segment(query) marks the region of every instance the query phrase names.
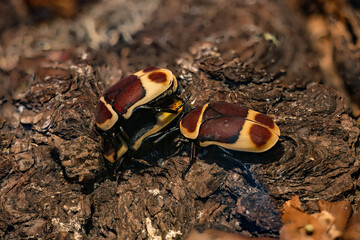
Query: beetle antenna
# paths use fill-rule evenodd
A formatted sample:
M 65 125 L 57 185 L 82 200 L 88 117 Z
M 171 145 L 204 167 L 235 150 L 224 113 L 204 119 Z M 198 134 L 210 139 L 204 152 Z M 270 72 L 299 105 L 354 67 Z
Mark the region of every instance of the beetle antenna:
M 237 162 L 242 171 L 245 172 L 244 178 L 253 186 L 255 187 L 256 185 L 256 183 L 253 177 L 252 176 L 253 174 L 249 171 L 249 167 L 245 165 L 247 164 L 243 162 L 235 157 L 234 157 L 232 153 L 226 149 L 220 146 L 216 146 L 224 152 L 223 156 L 226 158 L 230 159 L 233 161 Z

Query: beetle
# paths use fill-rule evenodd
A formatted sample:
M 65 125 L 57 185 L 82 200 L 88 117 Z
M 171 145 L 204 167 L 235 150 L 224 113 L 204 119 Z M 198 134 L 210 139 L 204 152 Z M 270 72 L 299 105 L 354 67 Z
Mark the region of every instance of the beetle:
M 173 98 L 166 98 L 157 102 L 154 106 L 159 109 L 169 109 L 170 111 L 166 112 L 154 112 L 150 109 L 145 109 L 136 112 L 126 121 L 122 123 L 122 127 L 127 136 L 124 136 L 123 132 L 118 130 L 117 128 L 113 128 L 109 131 L 104 132 L 103 144 L 104 156 L 110 163 L 116 163 L 117 167 L 121 164 L 124 155 L 128 152 L 132 154 L 138 151 L 145 141 L 146 141 L 150 138 L 155 138 L 163 134 L 162 130 L 177 119 L 178 119 L 183 111 L 184 101 L 175 95 Z M 171 111 L 175 111 L 175 113 L 171 112 Z
M 217 145 L 231 150 L 251 152 L 263 152 L 269 149 L 275 145 L 279 138 L 280 132 L 279 128 L 270 117 L 266 115 L 239 105 L 225 102 L 216 102 L 212 103 L 208 103 L 200 107 L 196 108 L 186 115 L 180 122 L 180 132 L 187 138 L 199 141 L 200 146 L 205 147 L 211 145 Z
M 140 147 L 145 139 L 161 132 L 161 130 L 174 120 L 182 111 L 182 106 L 186 103 L 175 96 L 180 91 L 176 78 L 170 70 L 153 67 L 149 67 L 120 80 L 112 86 L 107 89 L 96 106 L 96 123 L 97 129 L 103 137 L 103 144 L 104 156 L 110 163 L 114 163 L 122 157 L 129 149 L 133 152 L 137 151 Z
M 280 129 L 269 116 L 261 113 L 241 106 L 237 104 L 222 102 L 213 102 L 197 107 L 186 115 L 180 122 L 180 131 L 182 135 L 190 140 L 198 142 L 201 147 L 215 145 L 230 150 L 260 153 L 268 150 L 274 146 L 279 139 L 280 133 Z M 192 149 L 190 163 L 183 175 L 189 170 L 194 160 Z
M 136 110 L 140 108 L 151 108 L 152 104 L 161 99 L 174 94 L 179 91 L 177 80 L 170 70 L 153 67 L 149 67 L 120 80 L 112 86 L 106 90 L 97 105 L 96 110 L 96 126 L 103 131 L 108 131 L 119 121 L 124 121 L 130 118 L 134 112 Z M 167 111 L 163 109 L 158 109 L 155 111 Z M 171 112 L 176 113 L 176 111 L 172 111 Z

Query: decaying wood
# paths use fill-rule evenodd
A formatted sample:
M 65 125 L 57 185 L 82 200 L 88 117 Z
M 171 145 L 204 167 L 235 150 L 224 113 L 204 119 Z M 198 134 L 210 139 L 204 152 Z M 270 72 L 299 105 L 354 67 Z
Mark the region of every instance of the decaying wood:
M 142 18 L 136 18 L 138 22 L 119 22 L 116 28 L 116 41 L 107 35 L 99 39 L 95 33 L 101 34 L 113 28 L 114 22 L 107 23 L 105 16 L 96 11 L 96 19 L 105 19 L 97 28 L 83 27 L 81 22 L 86 16 L 86 9 L 76 18 L 42 23 L 43 26 L 1 26 L 0 75 L 2 86 L 0 90 L 0 132 L 1 138 L 0 177 L 0 238 L 52 238 L 183 239 L 196 226 L 222 226 L 231 232 L 241 232 L 244 236 L 278 237 L 282 223 L 279 209 L 284 202 L 297 195 L 305 205 L 305 210 L 312 213 L 318 209 L 317 200 L 336 201 L 347 199 L 354 207 L 360 202 L 360 182 L 359 175 L 360 159 L 359 142 L 360 131 L 345 104 L 343 96 L 331 87 L 323 85 L 325 77 L 318 56 L 309 40 L 304 15 L 284 1 L 215 1 L 155 1 Z M 283 137 L 271 150 L 260 154 L 232 152 L 230 157 L 216 147 L 196 148 L 197 160 L 183 180 L 181 176 L 189 163 L 190 145 L 177 133 L 155 146 L 142 157 L 151 159 L 152 167 L 139 166 L 127 158 L 118 179 L 108 172 L 101 151 L 101 140 L 95 129 L 94 111 L 98 100 L 105 88 L 122 77 L 152 65 L 168 68 L 174 72 L 183 90 L 182 95 L 192 94 L 188 104 L 192 107 L 219 100 L 238 103 L 271 116 L 279 126 Z M 356 69 L 337 54 L 333 64 L 339 66 L 343 64 L 351 72 L 339 72 L 339 77 L 347 79 L 355 78 Z M 350 19 L 358 18 L 358 9 L 346 6 Z M 350 52 L 349 45 L 334 44 L 337 51 Z M 138 8 L 130 4 L 128 14 L 141 15 Z M 70 39 L 69 34 L 74 29 L 79 31 Z M 353 51 L 351 57 L 357 56 Z

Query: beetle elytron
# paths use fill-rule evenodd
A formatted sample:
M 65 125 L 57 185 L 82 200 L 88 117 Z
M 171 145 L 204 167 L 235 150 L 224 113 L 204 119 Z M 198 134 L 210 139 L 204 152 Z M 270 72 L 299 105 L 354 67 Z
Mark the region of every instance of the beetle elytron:
M 183 136 L 189 139 L 193 140 L 190 159 L 190 163 L 182 175 L 183 179 L 195 160 L 194 153 L 194 141 L 198 142 L 201 147 L 216 145 L 223 148 L 231 150 L 249 152 L 263 152 L 268 150 L 274 146 L 278 140 L 280 135 L 280 131 L 278 127 L 271 118 L 266 115 L 247 108 L 242 107 L 236 104 L 221 102 L 216 102 L 212 103 L 208 103 L 202 106 L 196 108 L 186 115 L 180 122 L 180 130 Z
M 236 104 L 221 102 L 208 103 L 203 106 L 196 108 L 185 116 L 180 123 L 180 132 L 187 138 L 199 141 L 200 146 L 205 147 L 211 145 L 217 145 L 231 150 L 251 152 L 263 152 L 273 147 L 278 140 L 280 135 L 280 131 L 278 127 L 271 118 L 264 114 L 240 106 Z

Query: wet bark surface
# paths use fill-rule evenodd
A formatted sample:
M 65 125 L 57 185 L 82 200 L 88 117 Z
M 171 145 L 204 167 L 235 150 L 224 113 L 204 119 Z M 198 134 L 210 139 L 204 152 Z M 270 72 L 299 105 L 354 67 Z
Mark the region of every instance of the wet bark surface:
M 8 12 L 20 15 L 10 26 L 1 22 L 0 77 L 0 123 L 1 145 L 0 178 L 0 239 L 31 238 L 90 239 L 96 238 L 125 239 L 183 239 L 194 227 L 201 228 L 214 227 L 251 236 L 278 237 L 281 225 L 280 206 L 296 194 L 306 204 L 305 209 L 310 212 L 317 210 L 316 200 L 334 201 L 347 199 L 354 207 L 360 203 L 360 162 L 359 139 L 360 131 L 341 92 L 326 84 L 325 68 L 306 27 L 307 16 L 295 1 L 151 1 L 139 1 L 135 4 L 117 1 L 102 5 L 91 5 L 84 7 L 77 17 L 70 19 L 57 19 L 40 24 L 24 24 L 32 15 L 23 16 L 18 13 L 22 8 L 10 2 L 5 5 Z M 148 161 L 153 166 L 143 166 L 127 156 L 119 174 L 113 175 L 102 156 L 101 139 L 95 128 L 95 106 L 105 89 L 120 79 L 149 66 L 169 68 L 176 76 L 182 88 L 182 97 L 192 94 L 187 104 L 192 108 L 211 101 L 225 101 L 239 104 L 271 116 L 280 128 L 282 137 L 272 149 L 260 154 L 231 151 L 225 152 L 215 146 L 195 149 L 197 160 L 183 180 L 182 174 L 189 164 L 190 143 L 177 132 L 155 145 L 145 146 L 143 151 L 134 157 Z M 356 47 L 359 43 L 354 40 L 340 42 L 337 34 L 329 36 L 334 50 L 333 63 L 339 76 L 345 80 L 351 99 L 357 99 Z M 343 4 L 343 10 L 352 23 L 359 19 L 357 6 Z M 359 29 L 353 23 L 352 36 L 357 36 Z M 112 9 L 121 9 L 121 14 L 114 14 Z

